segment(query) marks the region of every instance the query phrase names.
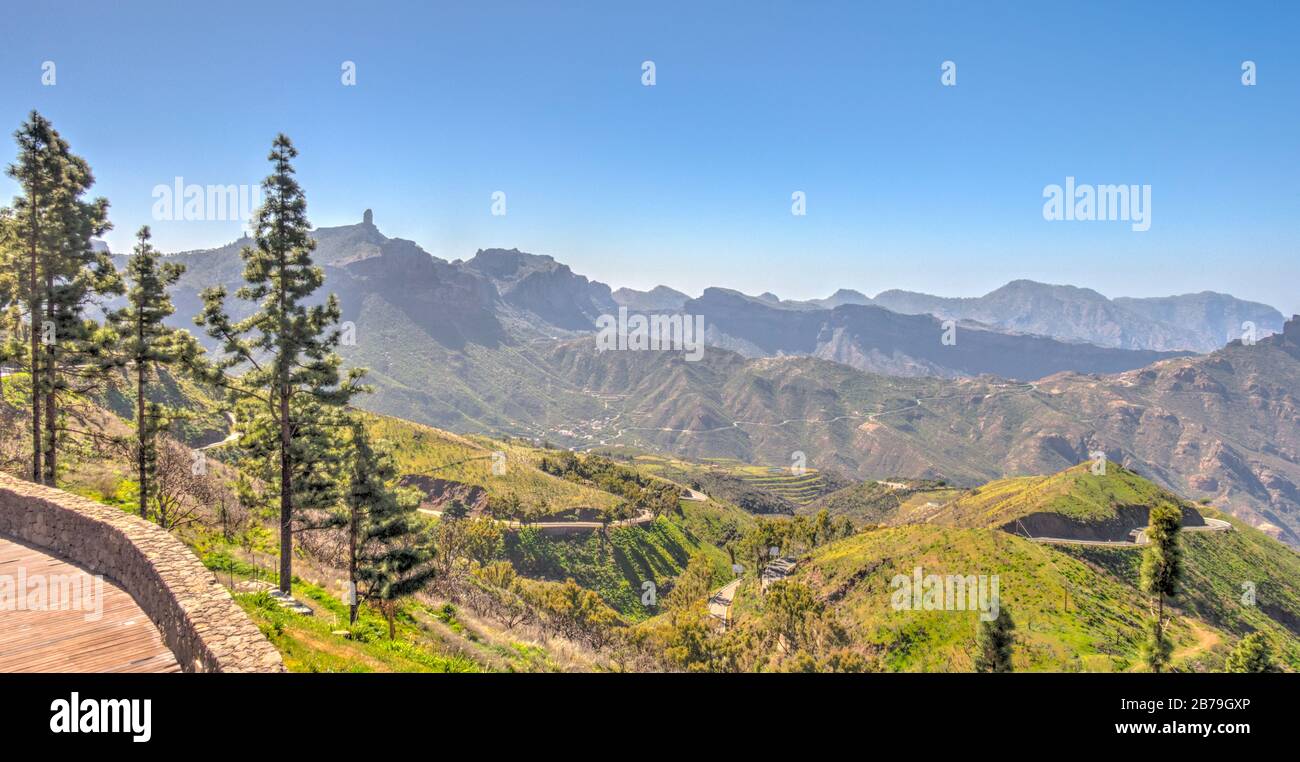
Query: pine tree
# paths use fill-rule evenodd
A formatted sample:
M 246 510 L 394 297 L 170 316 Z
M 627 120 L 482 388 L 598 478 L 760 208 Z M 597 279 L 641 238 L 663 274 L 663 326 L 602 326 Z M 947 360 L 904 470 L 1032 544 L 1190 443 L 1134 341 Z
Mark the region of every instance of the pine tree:
M 349 578 L 352 591 L 350 621 L 356 623 L 359 598 L 376 602 L 388 619 L 390 639 L 395 636 L 395 607 L 398 600 L 421 590 L 434 574 L 432 546 L 428 534 L 417 518 L 418 494 L 397 487 L 398 470 L 390 453 L 375 446 L 361 422 L 354 420 L 348 450 L 347 485 L 345 501 L 347 510 Z
M 975 670 L 982 673 L 1013 672 L 1012 657 L 1015 625 L 1009 611 L 1005 606 L 1000 606 L 998 616 L 990 621 L 980 620 L 977 635 L 975 663 Z
M 10 245 L 6 247 L 6 273 L 14 279 L 8 289 L 16 314 L 10 316 L 13 324 L 6 359 L 22 359 L 30 372 L 32 443 L 32 481 L 43 481 L 44 446 L 41 416 L 43 407 L 43 375 L 41 364 L 45 354 L 40 341 L 46 333 L 43 326 L 44 284 L 44 265 L 53 241 L 49 231 L 53 226 L 50 209 L 56 175 L 51 148 L 57 137 L 49 122 L 34 111 L 14 135 L 19 148 L 18 160 L 7 167 L 6 174 L 19 183 L 21 191 L 11 210 Z M 25 358 L 14 344 L 19 342 L 24 328 L 27 332 Z M 27 317 L 25 326 L 21 324 L 23 311 Z
M 1153 618 L 1148 622 L 1147 635 L 1142 650 L 1144 661 L 1153 672 L 1159 672 L 1168 665 L 1172 651 L 1165 625 L 1165 598 L 1174 596 L 1182 573 L 1181 550 L 1178 544 L 1178 534 L 1181 523 L 1181 509 L 1172 505 L 1161 505 L 1151 509 L 1146 534 L 1150 543 L 1144 553 L 1140 569 L 1140 584 L 1142 591 L 1153 598 Z
M 76 399 L 104 391 L 112 380 L 114 337 L 113 331 L 86 316 L 91 305 L 103 309 L 106 298 L 124 293 L 122 280 L 106 250 L 97 250 L 90 239 L 111 229 L 107 219 L 108 202 L 101 198 L 86 202 L 79 198 L 94 182 L 88 166 L 81 158 L 72 156 L 65 166 L 66 194 L 58 194 L 55 212 L 60 222 L 61 245 L 46 273 L 46 320 L 55 326 L 54 341 L 47 343 L 45 428 L 47 433 L 44 470 L 47 485 L 55 485 L 64 396 Z
M 295 178 L 291 161 L 298 153 L 283 133 L 276 138 L 268 158 L 274 169 L 262 184 L 265 201 L 254 219 L 254 245 L 242 249 L 245 285 L 234 294 L 238 299 L 257 302 L 257 309 L 245 319 L 233 322 L 226 309 L 226 290 L 219 286 L 203 291 L 204 311 L 195 321 L 222 345 L 212 382 L 226 389 L 234 403 L 241 445 L 249 450 L 279 507 L 280 547 L 279 588 L 287 595 L 291 589 L 294 514 L 308 510 L 327 510 L 336 500 L 328 461 L 334 457 L 331 427 L 339 425 L 338 412 L 358 390 L 362 371 L 354 370 L 341 380 L 339 355 L 339 304 L 333 293 L 322 304 L 308 305 L 308 300 L 324 282 L 323 272 L 310 259 L 316 244 L 309 234 L 304 193 Z M 237 369 L 245 371 L 238 377 L 230 373 Z
M 31 372 L 32 399 L 33 481 L 55 484 L 60 427 L 59 397 L 68 393 L 85 394 L 106 381 L 108 372 L 104 362 L 112 334 L 85 317 L 86 306 L 122 291 L 121 281 L 107 252 L 96 251 L 90 240 L 111 229 L 107 219 L 108 202 L 102 198 L 87 200 L 83 197 L 95 181 L 86 161 L 74 154 L 48 121 L 33 111 L 15 135 L 19 148 L 18 162 L 8 167 L 7 174 L 18 182 L 22 192 L 16 199 L 10 216 L 12 241 L 6 248 L 10 300 L 25 307 L 27 342 L 24 364 Z M 18 357 L 13 341 L 23 331 L 12 331 L 8 357 Z
M 1265 673 L 1277 671 L 1273 661 L 1273 655 L 1272 648 L 1264 634 L 1259 632 L 1255 632 L 1243 638 L 1228 656 L 1225 663 L 1225 671 L 1231 673 Z
M 157 436 L 166 426 L 168 415 L 163 406 L 148 399 L 149 385 L 161 367 L 174 365 L 183 359 L 197 357 L 198 347 L 190 334 L 167 327 L 163 321 L 175 311 L 167 289 L 178 281 L 184 271 L 184 265 L 174 262 L 163 262 L 160 255 L 152 246 L 150 229 L 145 225 L 137 232 L 137 243 L 126 267 L 131 285 L 127 295 L 127 306 L 109 316 L 118 333 L 120 361 L 127 366 L 134 380 L 136 401 L 136 433 L 135 464 L 139 482 L 139 513 L 142 518 L 149 518 L 148 511 L 158 459 Z

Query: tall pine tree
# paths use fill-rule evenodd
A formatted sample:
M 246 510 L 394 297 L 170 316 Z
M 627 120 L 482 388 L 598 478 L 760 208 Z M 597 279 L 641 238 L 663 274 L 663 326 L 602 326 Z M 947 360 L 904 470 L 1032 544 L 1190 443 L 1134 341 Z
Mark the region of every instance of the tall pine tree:
M 8 288 L 13 308 L 6 359 L 17 361 L 30 372 L 30 401 L 32 449 L 31 479 L 37 483 L 43 480 L 44 444 L 41 418 L 43 407 L 42 337 L 46 335 L 43 322 L 45 264 L 52 246 L 52 201 L 57 172 L 53 166 L 55 133 L 50 123 L 33 110 L 28 119 L 13 135 L 19 149 L 17 161 L 7 167 L 6 174 L 19 184 L 21 194 L 15 198 L 12 210 L 9 239 L 10 245 L 6 247 L 6 274 L 13 279 Z
M 150 400 L 148 392 L 160 368 L 175 365 L 184 359 L 196 357 L 199 352 L 191 334 L 168 327 L 163 321 L 175 312 L 167 289 L 176 283 L 184 272 L 184 265 L 174 262 L 165 262 L 151 244 L 151 234 L 148 226 L 142 226 L 137 234 L 137 242 L 127 267 L 130 288 L 127 294 L 127 305 L 109 316 L 120 338 L 119 356 L 131 375 L 135 386 L 135 421 L 136 437 L 134 459 L 139 482 L 139 513 L 142 518 L 149 519 L 149 502 L 153 495 L 158 455 L 158 436 L 165 427 L 169 416 L 163 405 Z
M 308 300 L 323 283 L 324 274 L 310 258 L 316 242 L 310 237 L 304 193 L 295 179 L 291 161 L 298 153 L 284 134 L 276 137 L 268 158 L 274 168 L 262 185 L 265 202 L 254 217 L 254 244 L 242 250 L 245 285 L 235 293 L 239 299 L 258 303 L 254 313 L 236 322 L 227 313 L 225 288 L 215 287 L 204 291 L 204 312 L 195 321 L 222 345 L 213 381 L 228 391 L 235 406 L 240 442 L 260 464 L 261 475 L 279 502 L 280 554 L 280 591 L 291 592 L 294 513 L 306 510 L 326 510 L 335 502 L 328 462 L 334 437 L 326 430 L 337 424 L 337 413 L 360 388 L 361 371 L 354 370 L 341 380 L 338 346 L 339 304 L 332 293 L 323 304 L 308 305 Z
M 1012 657 L 1015 625 L 1009 611 L 1005 606 L 1000 606 L 998 616 L 989 621 L 980 620 L 978 627 L 975 660 L 975 671 L 984 673 L 1005 672 L 1013 672 Z
M 394 614 L 397 601 L 418 591 L 434 576 L 433 550 L 429 534 L 418 519 L 419 495 L 397 487 L 398 470 L 389 452 L 375 446 L 361 421 L 354 420 L 348 448 L 345 503 L 348 534 L 348 560 L 351 595 L 350 622 L 356 623 L 359 599 L 369 600 L 378 604 L 388 620 L 391 639 L 395 634 Z
M 1153 672 L 1159 672 L 1168 665 L 1173 648 L 1166 631 L 1165 612 L 1165 598 L 1174 596 L 1182 573 L 1181 552 L 1178 542 L 1182 511 L 1174 505 L 1159 505 L 1149 512 L 1149 526 L 1145 532 L 1150 542 L 1144 553 L 1140 569 L 1140 584 L 1142 591 L 1152 597 L 1154 610 L 1147 626 L 1147 635 L 1141 652 L 1147 665 Z
M 18 182 L 21 191 L 10 214 L 12 243 L 6 247 L 10 300 L 22 305 L 26 318 L 20 330 L 11 332 L 10 357 L 18 358 L 13 341 L 25 331 L 26 352 L 21 364 L 31 371 L 32 480 L 54 485 L 57 474 L 57 452 L 60 440 L 60 397 L 69 393 L 83 394 L 106 382 L 104 359 L 111 344 L 111 334 L 84 315 L 88 305 L 122 292 L 121 281 L 106 250 L 97 250 L 90 240 L 111 228 L 107 220 L 108 201 L 100 197 L 89 201 L 84 197 L 95 181 L 86 161 L 70 152 L 70 147 L 47 120 L 34 111 L 14 135 L 20 151 L 16 162 L 8 167 L 7 174 Z

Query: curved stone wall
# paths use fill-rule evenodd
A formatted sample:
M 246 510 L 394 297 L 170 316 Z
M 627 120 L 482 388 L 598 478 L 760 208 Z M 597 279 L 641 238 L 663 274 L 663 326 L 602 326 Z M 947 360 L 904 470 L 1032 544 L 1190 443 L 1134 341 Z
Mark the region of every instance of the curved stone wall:
M 166 644 L 186 672 L 247 672 L 284 671 L 282 658 L 208 569 L 177 539 L 158 526 L 114 508 L 60 490 L 29 483 L 0 472 L 0 533 L 51 552 L 115 582 L 129 593 L 159 629 Z

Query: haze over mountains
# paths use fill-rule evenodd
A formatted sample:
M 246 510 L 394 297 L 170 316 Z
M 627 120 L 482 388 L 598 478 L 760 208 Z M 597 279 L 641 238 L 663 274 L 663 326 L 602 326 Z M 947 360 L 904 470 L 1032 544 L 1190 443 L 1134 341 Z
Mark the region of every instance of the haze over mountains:
M 1213 292 L 1164 297 L 1109 299 L 1090 289 L 1017 280 L 978 298 L 947 298 L 903 291 L 885 291 L 872 301 L 891 310 L 911 314 L 926 313 L 954 319 L 979 321 L 1000 329 L 1086 341 L 1103 346 L 1135 349 L 1213 351 L 1232 339 L 1241 338 L 1245 321 L 1255 324 L 1257 337 L 1279 332 L 1285 317 L 1273 307 Z
M 1210 352 L 1243 335 L 1243 323 L 1254 323 L 1257 338 L 1280 332 L 1285 317 L 1273 307 L 1210 291 L 1176 296 L 1110 299 L 1091 289 L 1017 279 L 979 298 L 943 297 L 901 290 L 887 290 L 872 298 L 852 289 L 840 289 L 827 298 L 802 301 L 780 300 L 769 294 L 764 297 L 746 297 L 773 307 L 795 311 L 828 310 L 847 305 L 873 305 L 904 315 L 925 315 L 975 323 L 1004 332 L 1035 334 L 1069 342 L 1086 342 L 1103 347 L 1144 350 Z M 633 309 L 679 309 L 690 300 L 686 295 L 661 286 L 647 293 L 620 288 L 615 299 Z
M 664 287 L 644 293 L 591 281 L 551 257 L 500 249 L 481 250 L 468 260 L 442 261 L 409 241 L 388 238 L 369 222 L 316 230 L 316 259 L 356 331 L 356 343 L 341 348 L 347 362 L 368 367 L 376 392 L 361 402 L 370 409 L 457 431 L 523 435 L 580 448 L 626 446 L 784 466 L 802 452 L 812 467 L 840 470 L 860 478 L 929 477 L 970 484 L 1012 474 L 1054 472 L 1080 462 L 1096 449 L 1192 499 L 1204 498 L 1294 543 L 1300 532 L 1300 322 L 1292 321 L 1282 335 L 1222 347 L 1232 325 L 1251 319 L 1262 335 L 1283 329 L 1277 310 L 1217 294 L 1113 301 L 1086 289 L 1018 281 L 977 300 L 950 300 L 891 291 L 872 299 L 846 288 L 823 300 L 791 302 L 711 287 L 696 299 Z M 631 311 L 703 314 L 709 348 L 700 362 L 687 362 L 679 352 L 598 352 L 591 336 L 596 319 L 622 307 Z M 190 327 L 202 287 L 239 284 L 239 241 L 216 249 L 173 255 L 188 267 L 175 293 L 175 324 Z M 944 344 L 942 317 L 958 321 L 955 344 Z M 1215 351 L 1192 356 L 1189 347 Z
M 864 371 L 895 375 L 955 377 L 989 374 L 1011 379 L 1032 379 L 1063 370 L 1110 372 L 1136 368 L 1170 355 L 1148 351 L 1105 348 L 1083 343 L 1068 343 L 1047 337 L 1006 333 L 969 325 L 957 327 L 945 342 L 945 325 L 934 316 L 900 314 L 875 305 L 843 304 L 832 309 L 814 308 L 786 310 L 766 300 L 719 288 L 708 288 L 700 298 L 689 300 L 683 307 L 684 313 L 704 316 L 709 344 L 733 350 L 750 357 L 805 355 L 834 360 Z

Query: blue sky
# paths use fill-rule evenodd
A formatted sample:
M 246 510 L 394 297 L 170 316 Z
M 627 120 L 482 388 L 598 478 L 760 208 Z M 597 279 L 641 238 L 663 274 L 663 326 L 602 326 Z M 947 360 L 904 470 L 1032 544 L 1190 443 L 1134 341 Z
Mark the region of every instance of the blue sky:
M 889 287 L 974 296 L 1019 277 L 1092 287 L 1110 296 L 1221 290 L 1300 313 L 1300 12 L 1290 3 L 1157 4 L 698 2 L 262 3 L 85 3 L 8 4 L 0 40 L 0 127 L 11 133 L 33 107 L 48 116 L 97 172 L 97 191 L 113 203 L 112 248 L 125 249 L 139 224 L 152 224 L 159 247 L 169 251 L 217 245 L 237 237 L 239 223 L 154 221 L 152 189 L 179 176 L 198 184 L 257 183 L 266 173 L 265 153 L 278 130 L 293 137 L 314 225 L 354 223 L 371 206 L 381 230 L 452 260 L 493 245 L 546 253 L 613 287 L 667 284 L 693 294 L 710 284 L 808 299 L 844 286 L 872 294 Z M 1137 234 L 1124 222 L 1044 221 L 1042 189 L 1068 176 L 1082 183 L 1152 185 L 1151 230 Z M 1258 85 L 1240 84 L 1244 60 L 1257 62 Z M 941 86 L 940 65 L 957 63 L 957 86 Z M 344 60 L 357 64 L 356 87 L 339 82 Z M 491 215 L 491 193 L 506 192 L 507 215 Z M 807 216 L 790 214 L 793 191 L 806 193 Z M 56 62 L 57 85 L 41 85 L 42 62 Z M 645 59 L 656 64 L 655 87 L 640 84 Z M 16 189 L 6 177 L 0 186 L 6 204 Z

